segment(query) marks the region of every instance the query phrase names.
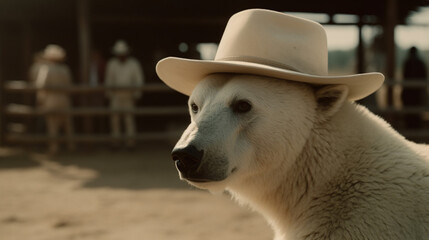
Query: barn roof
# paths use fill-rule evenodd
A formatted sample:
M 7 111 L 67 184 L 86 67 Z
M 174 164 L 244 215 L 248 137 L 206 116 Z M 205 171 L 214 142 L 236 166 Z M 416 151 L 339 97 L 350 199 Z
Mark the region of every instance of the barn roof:
M 199 19 L 207 22 L 208 20 L 221 22 L 226 20 L 234 13 L 244 9 L 253 8 L 265 8 L 280 11 L 337 14 L 352 14 L 362 16 L 374 16 L 381 20 L 386 13 L 386 3 L 391 0 L 333 0 L 279 1 L 267 0 L 263 1 L 251 0 L 218 0 L 214 1 L 190 0 L 179 1 L 175 0 L 162 0 L 152 1 L 130 0 L 87 0 L 90 4 L 91 14 L 97 19 L 105 19 L 122 17 L 150 21 L 150 19 L 159 20 L 164 19 L 164 21 L 159 21 L 159 25 L 171 19 Z M 53 19 L 74 19 L 76 8 L 76 0 L 2 0 L 0 3 L 0 19 L 7 19 L 26 18 L 34 20 Z M 408 15 L 420 7 L 429 5 L 429 1 L 425 0 L 394 0 L 397 2 L 397 15 L 398 23 L 404 23 Z

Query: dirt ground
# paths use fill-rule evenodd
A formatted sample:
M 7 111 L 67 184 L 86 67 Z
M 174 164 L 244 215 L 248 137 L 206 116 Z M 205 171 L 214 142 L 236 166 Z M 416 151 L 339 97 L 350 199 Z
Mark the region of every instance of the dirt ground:
M 182 240 L 220 240 L 254 240 L 272 239 L 273 233 L 262 216 L 238 205 L 226 195 L 216 196 L 204 191 L 194 189 L 179 180 L 173 164 L 169 157 L 170 147 L 166 144 L 142 144 L 141 149 L 130 152 L 123 150 L 118 151 L 100 150 L 88 152 L 63 153 L 53 157 L 44 154 L 8 148 L 0 148 L 0 240 L 69 240 L 73 239 L 84 240 L 143 240 L 147 239 L 154 240 L 169 239 Z

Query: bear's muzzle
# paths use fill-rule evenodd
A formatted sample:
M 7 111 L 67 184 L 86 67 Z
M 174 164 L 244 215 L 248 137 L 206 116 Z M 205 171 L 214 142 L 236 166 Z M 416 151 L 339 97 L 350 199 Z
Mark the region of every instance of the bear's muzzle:
M 192 182 L 207 182 L 220 181 L 225 179 L 225 175 L 224 171 L 215 166 L 214 162 L 209 163 L 203 160 L 204 154 L 204 150 L 200 150 L 193 145 L 187 145 L 186 147 L 173 149 L 171 154 L 172 158 L 175 163 L 176 167 L 180 173 L 181 178 L 185 179 Z M 222 161 L 223 165 L 228 163 L 226 161 Z

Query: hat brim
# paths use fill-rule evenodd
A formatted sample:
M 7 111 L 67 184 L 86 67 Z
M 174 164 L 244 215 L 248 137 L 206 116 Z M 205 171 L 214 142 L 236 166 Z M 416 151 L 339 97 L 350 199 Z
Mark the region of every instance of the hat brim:
M 226 73 L 249 74 L 259 75 L 287 80 L 319 85 L 323 85 L 340 84 L 348 86 L 349 90 L 349 94 L 348 98 L 351 100 L 359 100 L 369 95 L 377 90 L 382 84 L 384 80 L 383 74 L 376 72 L 350 75 L 334 76 L 324 76 L 312 75 L 288 70 L 255 63 L 236 61 L 196 60 L 173 57 L 167 57 L 158 62 L 156 69 L 157 73 L 161 80 L 165 82 L 171 88 L 179 92 L 189 96 L 195 87 L 202 79 L 208 75 L 216 73 Z
M 65 56 L 61 56 L 47 55 L 42 55 L 42 58 L 46 60 L 55 61 L 61 61 L 65 60 Z

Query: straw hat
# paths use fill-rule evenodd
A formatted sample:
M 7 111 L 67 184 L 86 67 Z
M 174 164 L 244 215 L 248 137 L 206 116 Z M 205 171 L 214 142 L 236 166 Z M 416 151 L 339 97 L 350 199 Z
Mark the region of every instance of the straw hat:
M 158 75 L 168 86 L 186 95 L 190 95 L 197 84 L 206 76 L 213 73 L 228 73 L 253 74 L 318 85 L 339 84 L 347 85 L 349 89 L 349 100 L 357 100 L 363 98 L 377 90 L 383 84 L 384 76 L 380 73 L 371 73 L 337 76 L 328 76 L 328 54 L 326 33 L 323 27 L 319 23 L 277 12 L 259 9 L 252 9 L 240 12 L 232 16 L 227 25 L 220 43 L 214 60 L 195 60 L 172 57 L 165 58 L 158 62 L 156 69 Z
M 130 50 L 128 44 L 123 40 L 117 40 L 112 50 L 113 54 L 116 55 L 124 55 L 128 54 Z
M 66 55 L 66 53 L 64 49 L 58 45 L 53 44 L 49 44 L 44 50 L 42 54 L 42 57 L 45 59 L 55 61 L 61 61 L 65 59 Z

